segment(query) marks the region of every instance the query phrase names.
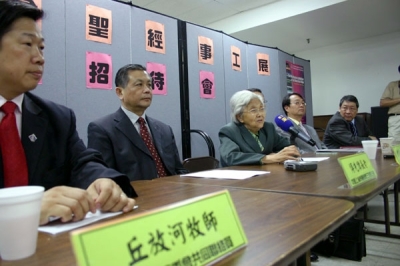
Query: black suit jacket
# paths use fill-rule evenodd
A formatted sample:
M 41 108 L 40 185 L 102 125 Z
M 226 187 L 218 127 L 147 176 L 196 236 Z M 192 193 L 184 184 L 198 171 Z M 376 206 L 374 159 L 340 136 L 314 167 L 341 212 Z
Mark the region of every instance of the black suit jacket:
M 30 93 L 26 93 L 22 105 L 22 118 L 21 139 L 25 152 L 28 167 L 29 185 L 37 185 L 44 186 L 46 190 L 56 186 L 66 185 L 85 189 L 96 179 L 102 177 L 108 177 L 113 179 L 123 190 L 129 196 L 137 196 L 126 176 L 112 169 L 106 167 L 100 153 L 94 150 L 87 148 L 79 137 L 76 128 L 76 122 L 74 114 L 72 110 L 65 107 L 40 98 Z M 4 181 L 2 160 L 0 158 L 0 187 L 4 187 Z M 36 136 L 36 141 L 31 141 L 29 136 Z
M 370 140 L 369 136 L 373 136 L 373 133 L 369 129 L 366 123 L 362 117 L 356 116 L 355 119 L 355 124 L 357 131 L 357 136 L 353 136 L 350 127 L 349 123 L 343 118 L 339 112 L 336 112 L 336 114 L 332 116 L 327 125 L 324 135 L 324 140 L 325 145 L 329 148 L 335 149 L 339 148 L 343 146 L 362 146 L 362 140 Z
M 147 180 L 156 178 L 157 174 L 155 162 L 144 142 L 131 121 L 120 107 L 116 112 L 99 119 L 90 123 L 88 127 L 88 147 L 93 148 L 101 152 L 108 166 L 127 175 L 131 181 L 138 180 Z M 184 169 L 180 160 L 174 136 L 171 127 L 153 118 L 146 116 L 147 123 L 151 131 L 154 144 L 169 175 L 174 175 L 189 172 Z

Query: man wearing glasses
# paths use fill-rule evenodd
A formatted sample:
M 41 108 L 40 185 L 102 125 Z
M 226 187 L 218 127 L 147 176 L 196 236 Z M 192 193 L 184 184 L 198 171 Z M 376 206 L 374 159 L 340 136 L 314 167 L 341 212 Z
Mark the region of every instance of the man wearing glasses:
M 282 103 L 282 108 L 286 115 L 293 123 L 296 128 L 300 131 L 304 132 L 305 134 L 316 142 L 316 146 L 312 146 L 298 138 L 294 139 L 294 144 L 298 147 L 301 153 L 314 152 L 319 149 L 325 149 L 327 148 L 324 143 L 321 142 L 314 128 L 301 122 L 306 113 L 306 104 L 303 97 L 297 93 L 289 93 L 283 98 Z M 290 134 L 280 129 L 278 129 L 281 135 L 285 136 L 290 138 Z
M 324 142 L 327 147 L 335 149 L 345 146 L 362 146 L 361 140 L 376 140 L 366 123 L 362 117 L 357 117 L 358 109 L 359 105 L 358 101 L 356 97 L 352 95 L 345 95 L 340 101 L 339 110 L 328 122 L 324 136 Z

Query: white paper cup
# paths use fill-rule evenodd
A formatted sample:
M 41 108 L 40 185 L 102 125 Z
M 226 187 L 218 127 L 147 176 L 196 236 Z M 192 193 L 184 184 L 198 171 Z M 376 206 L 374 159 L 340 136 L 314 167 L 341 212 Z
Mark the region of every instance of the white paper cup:
M 378 140 L 365 140 L 361 142 L 363 143 L 362 144 L 364 152 L 366 153 L 369 159 L 375 159 L 376 155 L 377 148 L 378 142 Z
M 393 137 L 388 137 L 384 138 L 380 138 L 380 142 L 382 153 L 382 155 L 393 155 L 393 152 L 391 147 L 394 139 Z
M 40 186 L 21 186 L 19 187 L 15 187 L 0 189 L 0 256 L 2 260 L 16 260 L 28 257 L 34 254 L 36 249 L 39 222 L 40 218 L 41 202 L 44 192 L 44 188 Z

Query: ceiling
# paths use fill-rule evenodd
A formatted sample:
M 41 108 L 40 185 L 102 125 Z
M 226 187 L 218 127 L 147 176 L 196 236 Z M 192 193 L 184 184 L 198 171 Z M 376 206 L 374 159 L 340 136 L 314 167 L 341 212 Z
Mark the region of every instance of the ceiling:
M 400 0 L 119 0 L 123 2 L 130 2 L 134 5 L 196 24 L 208 27 L 225 33 L 244 41 L 255 44 L 278 48 L 290 54 L 294 54 L 309 50 L 395 32 L 400 31 Z

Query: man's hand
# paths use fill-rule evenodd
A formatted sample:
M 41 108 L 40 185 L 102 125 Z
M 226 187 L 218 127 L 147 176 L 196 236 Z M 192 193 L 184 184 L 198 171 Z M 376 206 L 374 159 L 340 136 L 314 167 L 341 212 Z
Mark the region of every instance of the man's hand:
M 60 217 L 62 222 L 74 221 L 78 221 L 83 219 L 90 210 L 94 214 L 96 211 L 96 207 L 95 202 L 86 190 L 82 190 L 82 189 L 64 186 L 59 186 L 48 190 L 44 192 L 41 206 L 40 225 L 48 223 L 50 217 Z
M 121 189 L 113 180 L 106 178 L 99 178 L 92 183 L 88 188 L 87 191 L 94 201 L 96 205 L 96 208 L 102 211 L 108 211 L 115 212 L 119 211 L 128 212 L 132 210 L 135 204 L 135 200 L 127 197 Z

